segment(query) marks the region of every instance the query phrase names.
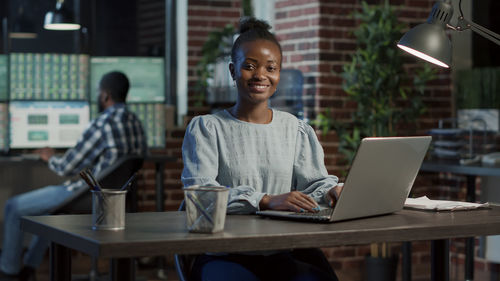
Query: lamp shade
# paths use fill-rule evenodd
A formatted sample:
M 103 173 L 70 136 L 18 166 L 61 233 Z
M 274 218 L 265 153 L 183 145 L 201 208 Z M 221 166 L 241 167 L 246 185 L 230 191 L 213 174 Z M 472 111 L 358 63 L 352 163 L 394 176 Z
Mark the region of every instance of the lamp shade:
M 56 10 L 47 12 L 45 16 L 44 23 L 44 28 L 50 30 L 76 30 L 80 29 L 80 24 L 74 22 L 74 18 L 71 12 L 67 11 L 62 4 L 63 3 L 57 2 Z
M 445 32 L 447 25 L 451 18 L 453 11 L 451 4 L 442 2 L 438 2 L 434 5 L 426 23 L 420 24 L 405 33 L 398 43 L 397 46 L 407 52 L 420 58 L 440 66 L 448 68 L 451 64 L 452 45 L 448 37 Z
M 434 64 L 448 68 L 451 64 L 451 43 L 444 30 L 441 26 L 433 24 L 424 23 L 415 27 L 406 33 L 400 40 L 397 45 L 400 48 L 409 53 Z

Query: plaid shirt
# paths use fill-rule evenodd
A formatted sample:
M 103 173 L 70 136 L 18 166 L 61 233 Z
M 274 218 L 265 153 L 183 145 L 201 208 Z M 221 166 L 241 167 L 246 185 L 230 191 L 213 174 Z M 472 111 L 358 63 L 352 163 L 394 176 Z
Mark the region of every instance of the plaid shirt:
M 49 159 L 48 164 L 50 169 L 60 176 L 75 176 L 81 171 L 86 168 L 91 168 L 92 173 L 97 177 L 107 167 L 111 165 L 122 156 L 129 155 L 147 155 L 147 145 L 146 138 L 141 123 L 137 117 L 127 109 L 125 103 L 118 103 L 104 110 L 101 115 L 92 121 L 85 130 L 75 146 L 67 151 L 62 157 L 54 156 Z M 68 181 L 63 184 L 70 190 L 87 186 L 83 180 L 80 179 L 75 181 Z

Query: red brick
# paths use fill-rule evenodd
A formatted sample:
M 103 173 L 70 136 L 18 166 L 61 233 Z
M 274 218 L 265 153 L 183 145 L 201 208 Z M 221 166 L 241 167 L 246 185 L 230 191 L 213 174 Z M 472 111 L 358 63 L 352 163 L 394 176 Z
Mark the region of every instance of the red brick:
M 195 16 L 199 16 L 212 17 L 217 15 L 218 14 L 216 10 L 204 9 L 188 9 L 188 17 Z
M 431 8 L 432 8 L 432 2 L 425 0 L 409 0 L 408 6 L 414 7 Z M 429 11 L 430 13 L 430 10 Z
M 332 45 L 334 45 L 333 49 L 336 50 L 347 50 L 351 51 L 356 49 L 357 46 L 356 43 L 350 42 L 337 42 Z

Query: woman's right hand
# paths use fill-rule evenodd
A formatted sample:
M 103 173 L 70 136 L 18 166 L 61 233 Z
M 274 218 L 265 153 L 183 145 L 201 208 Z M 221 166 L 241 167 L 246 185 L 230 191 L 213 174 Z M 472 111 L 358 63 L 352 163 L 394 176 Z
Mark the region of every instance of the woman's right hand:
M 296 191 L 291 192 L 278 195 L 265 195 L 262 199 L 259 204 L 260 209 L 263 210 L 269 209 L 274 210 L 280 210 L 298 212 L 303 212 L 307 211 L 312 212 L 318 212 L 319 208 L 318 204 L 310 197 L 302 192 Z

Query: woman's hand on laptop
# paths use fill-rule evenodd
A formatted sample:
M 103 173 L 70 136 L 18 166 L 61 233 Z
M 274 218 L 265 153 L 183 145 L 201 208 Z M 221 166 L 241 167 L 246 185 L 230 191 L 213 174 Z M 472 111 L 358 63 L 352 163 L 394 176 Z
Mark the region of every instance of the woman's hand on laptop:
M 312 212 L 318 212 L 319 208 L 318 204 L 309 196 L 301 192 L 297 191 L 293 191 L 291 192 L 278 195 L 265 195 L 262 199 L 259 204 L 260 209 L 263 210 L 269 209 L 274 210 L 279 210 L 299 212 L 303 212 L 307 211 Z
M 337 185 L 329 190 L 327 194 L 328 205 L 333 208 L 335 205 L 342 191 L 344 183 L 338 183 Z

